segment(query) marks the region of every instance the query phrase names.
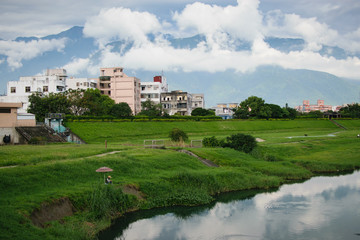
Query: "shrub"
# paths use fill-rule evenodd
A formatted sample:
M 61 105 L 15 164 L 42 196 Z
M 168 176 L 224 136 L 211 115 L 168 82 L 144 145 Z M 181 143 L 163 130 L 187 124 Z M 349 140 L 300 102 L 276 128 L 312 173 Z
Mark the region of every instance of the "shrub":
M 244 151 L 242 152 L 248 153 L 252 151 L 256 146 L 257 143 L 255 138 L 253 136 L 239 133 L 230 136 L 226 138 L 226 143 L 225 141 L 224 147 L 227 147 L 232 148 L 239 151 Z
M 221 145 L 220 146 L 220 141 L 218 139 L 217 140 L 215 136 L 211 136 L 213 137 L 205 138 L 207 137 L 203 138 L 203 139 L 202 143 L 204 147 L 220 147 Z
M 186 141 L 188 138 L 187 134 L 183 131 L 182 130 L 177 128 L 173 128 L 170 132 L 169 135 L 170 139 L 175 142 L 179 142 Z

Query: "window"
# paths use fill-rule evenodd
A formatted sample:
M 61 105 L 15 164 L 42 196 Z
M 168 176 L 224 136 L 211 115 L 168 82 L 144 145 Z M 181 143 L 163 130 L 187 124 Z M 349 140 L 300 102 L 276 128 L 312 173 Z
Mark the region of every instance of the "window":
M 10 92 L 12 93 L 16 93 L 16 87 L 11 87 Z
M 58 86 L 56 87 L 58 92 L 59 90 L 60 92 L 64 90 L 64 87 L 62 86 Z
M 80 83 L 78 82 L 77 81 L 76 86 L 80 86 Z
M 30 92 L 31 91 L 31 87 L 30 86 L 26 86 L 25 88 L 25 92 Z
M 43 92 L 48 92 L 48 86 L 43 86 Z
M 0 113 L 11 113 L 11 109 L 9 108 L 0 108 Z

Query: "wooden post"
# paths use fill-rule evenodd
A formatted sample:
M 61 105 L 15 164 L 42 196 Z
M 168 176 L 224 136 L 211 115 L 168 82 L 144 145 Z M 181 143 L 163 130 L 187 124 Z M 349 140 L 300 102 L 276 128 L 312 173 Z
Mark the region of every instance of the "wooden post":
M 107 149 L 107 140 L 105 140 L 105 149 Z

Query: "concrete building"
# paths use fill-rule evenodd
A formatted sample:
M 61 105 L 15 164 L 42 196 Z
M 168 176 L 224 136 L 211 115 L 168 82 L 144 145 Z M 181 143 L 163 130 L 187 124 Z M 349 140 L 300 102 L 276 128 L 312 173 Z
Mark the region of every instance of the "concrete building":
M 0 102 L 22 102 L 22 107 L 17 111 L 22 113 L 26 113 L 29 105 L 28 98 L 31 94 L 37 92 L 45 94 L 52 93 L 58 93 L 66 91 L 66 69 L 48 69 L 44 75 L 33 76 L 27 77 L 20 77 L 19 81 L 9 81 L 7 84 L 7 96 L 0 96 Z
M 22 108 L 22 103 L 14 103 L 0 102 L 0 144 L 11 143 L 20 143 L 21 139 L 20 135 L 17 132 L 15 128 L 18 127 L 32 127 L 36 125 L 35 115 L 31 114 L 23 113 L 19 113 L 18 110 Z
M 196 109 L 197 108 L 205 108 L 205 103 L 204 94 L 191 94 L 192 98 L 192 110 Z
M 161 103 L 163 107 L 164 111 L 165 111 L 170 115 L 176 115 L 174 114 L 183 115 L 191 115 L 192 107 L 192 98 L 191 94 L 177 90 L 178 91 L 174 91 L 163 93 L 161 93 Z
M 84 78 L 77 78 L 71 77 L 66 79 L 66 90 L 72 89 L 74 90 L 81 89 L 79 90 L 96 89 L 97 87 L 97 85 L 98 79 Z
M 311 105 L 309 100 L 303 100 L 303 104 L 299 106 L 296 106 L 295 109 L 300 112 L 304 112 L 307 113 L 313 111 L 318 111 L 323 112 L 330 111 L 334 108 L 330 105 L 326 105 L 324 104 L 324 100 L 317 100 L 317 105 Z
M 150 100 L 156 104 L 158 104 L 162 101 L 160 101 L 161 93 L 169 92 L 168 91 L 168 85 L 165 77 L 163 76 L 156 76 L 153 78 L 153 82 L 141 82 L 141 102 L 144 102 L 149 99 Z
M 133 114 L 138 114 L 141 110 L 141 101 L 140 97 L 141 95 L 140 80 L 135 77 L 129 77 L 123 72 L 123 68 L 119 67 L 112 68 L 100 68 L 100 76 L 98 80 L 98 88 L 101 92 L 103 94 L 110 96 L 116 103 L 125 102 L 129 105 L 133 112 Z
M 211 108 L 215 111 L 215 115 L 218 116 L 219 116 L 226 120 L 227 119 L 232 119 L 234 114 L 233 109 L 237 108 L 238 104 L 236 103 L 220 103 L 216 105 L 218 106 Z

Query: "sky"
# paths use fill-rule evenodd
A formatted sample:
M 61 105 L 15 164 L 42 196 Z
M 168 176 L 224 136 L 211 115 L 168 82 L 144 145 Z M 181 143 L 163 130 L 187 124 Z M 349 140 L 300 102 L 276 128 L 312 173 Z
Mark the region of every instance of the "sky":
M 181 70 L 187 72 L 198 71 L 217 72 L 231 69 L 240 72 L 252 71 L 262 65 L 275 65 L 292 69 L 307 69 L 328 72 L 341 77 L 360 80 L 360 61 L 357 56 L 339 60 L 329 56 L 322 56 L 318 52 L 324 46 L 340 47 L 351 55 L 360 54 L 360 0 L 228 0 L 201 0 L 197 1 L 183 0 L 85 0 L 72 1 L 68 0 L 53 1 L 43 0 L 2 0 L 0 12 L 0 55 L 6 56 L 0 58 L 0 64 L 6 64 L 14 71 L 21 68 L 23 61 L 32 59 L 48 51 L 62 51 L 67 43 L 67 39 L 39 40 L 28 42 L 13 41 L 17 37 L 42 37 L 69 29 L 73 26 L 84 26 L 84 35 L 95 39 L 100 55 L 100 60 L 96 63 L 91 60 L 91 54 L 86 58 L 74 58 L 62 67 L 66 68 L 70 74 L 74 75 L 85 70 L 90 74 L 98 72 L 99 67 L 122 66 L 126 68 L 154 71 L 176 71 Z M 272 48 L 263 40 L 267 37 L 300 38 L 305 40 L 306 46 L 303 50 L 284 53 Z M 200 42 L 195 49 L 174 49 L 165 38 L 165 34 L 171 34 L 177 37 L 187 37 L 202 33 L 206 38 L 206 43 Z M 128 53 L 115 52 L 106 44 L 118 40 L 135 43 Z M 250 50 L 237 51 L 235 45 L 242 41 L 247 41 L 252 46 Z M 155 36 L 155 41 L 150 41 L 149 34 Z M 158 57 L 155 62 L 153 55 Z

